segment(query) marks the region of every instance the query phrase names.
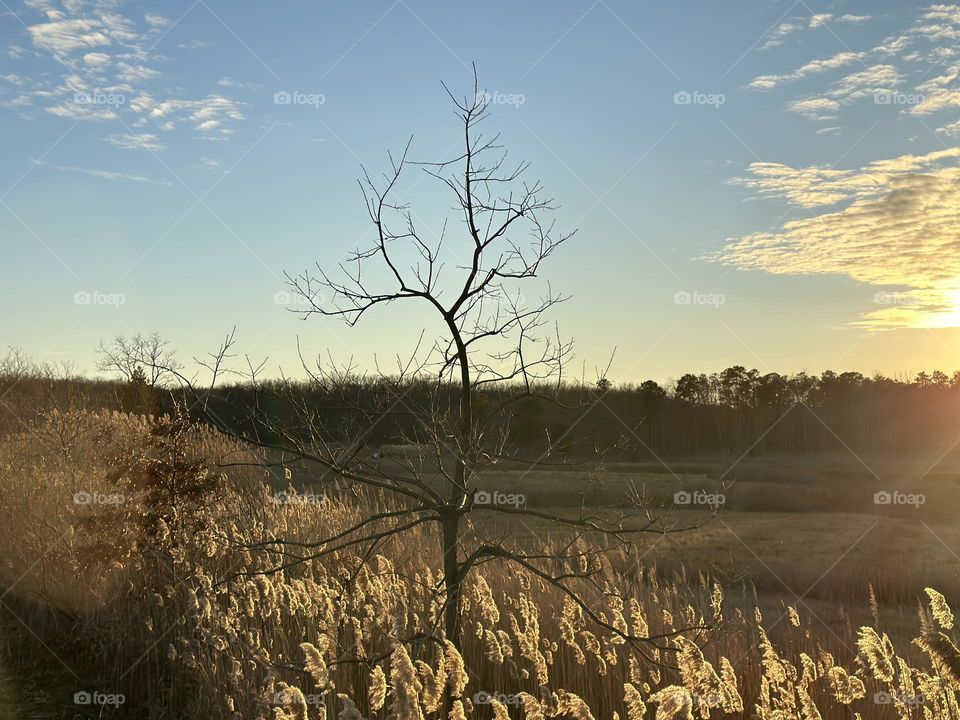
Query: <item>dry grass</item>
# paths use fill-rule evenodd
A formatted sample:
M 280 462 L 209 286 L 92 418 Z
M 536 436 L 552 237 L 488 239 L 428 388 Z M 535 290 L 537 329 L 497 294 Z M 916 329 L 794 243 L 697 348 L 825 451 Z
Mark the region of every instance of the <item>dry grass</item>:
M 18 707 L 18 700 L 11 680 L 6 670 L 0 666 L 0 720 L 16 720 L 21 717 Z
M 742 582 L 723 601 L 711 579 L 678 565 L 661 574 L 635 555 L 616 557 L 599 569 L 604 591 L 592 597 L 609 623 L 652 636 L 703 621 L 718 602 L 725 618 L 716 628 L 670 640 L 665 651 L 642 645 L 642 653 L 585 619 L 557 590 L 500 565 L 484 565 L 472 576 L 464 604 L 462 653 L 440 643 L 399 644 L 401 637 L 435 633 L 441 616 L 436 599 L 440 562 L 429 551 L 437 545 L 424 529 L 384 542 L 365 563 L 358 553 L 343 551 L 272 573 L 280 556 L 257 545 L 269 536 L 308 541 L 356 521 L 384 502 L 379 497 L 327 497 L 323 503 L 277 505 L 263 478 L 250 468 L 230 467 L 226 492 L 186 504 L 163 504 L 143 483 L 142 469 L 174 454 L 198 477 L 215 487 L 215 462 L 253 458 L 248 451 L 206 431 L 192 430 L 178 439 L 178 455 L 150 421 L 112 414 L 54 413 L 40 419 L 33 431 L 0 442 L 0 586 L 32 611 L 31 629 L 51 643 L 69 636 L 74 642 L 52 645 L 88 669 L 82 688 L 126 695 L 116 716 L 163 718 L 341 718 L 437 718 L 444 687 L 461 697 L 454 717 L 699 718 L 752 715 L 762 718 L 912 718 L 960 718 L 957 699 L 960 652 L 956 651 L 948 599 L 931 594 L 920 617 L 888 636 L 864 596 L 852 591 L 857 620 L 835 602 L 787 605 Z M 73 495 L 83 492 L 105 500 L 123 494 L 123 503 L 77 504 Z M 917 642 L 900 639 L 908 629 Z

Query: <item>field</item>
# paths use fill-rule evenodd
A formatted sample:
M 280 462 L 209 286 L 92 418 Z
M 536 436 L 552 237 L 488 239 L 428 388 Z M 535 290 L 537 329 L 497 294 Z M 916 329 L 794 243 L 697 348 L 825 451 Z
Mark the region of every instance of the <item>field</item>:
M 551 513 L 619 514 L 633 499 L 642 498 L 667 529 L 700 526 L 677 533 L 637 533 L 591 571 L 598 582 L 581 588 L 605 622 L 662 639 L 638 653 L 537 577 L 492 563 L 481 566 L 465 589 L 462 647 L 395 644 L 401 632 L 435 628 L 438 611 L 431 592 L 441 565 L 428 527 L 387 539 L 370 555 L 347 549 L 275 572 L 278 556 L 260 545 L 266 536 L 306 541 L 383 508 L 381 497 L 345 493 L 295 466 L 279 478 L 236 459 L 255 460 L 253 451 L 201 427 L 159 432 L 150 421 L 116 413 L 51 413 L 30 432 L 6 438 L 0 450 L 6 477 L 0 510 L 6 682 L 0 686 L 14 717 L 299 718 L 436 717 L 446 688 L 461 698 L 456 712 L 474 716 L 610 718 L 823 717 L 950 717 L 955 708 L 950 647 L 929 644 L 953 626 L 945 604 L 958 596 L 960 529 L 951 524 L 957 474 L 943 466 L 923 477 L 923 464 L 869 458 L 870 472 L 855 458 L 711 460 L 621 463 L 598 469 L 496 469 L 477 478 L 478 496 Z M 571 539 L 535 517 L 518 518 L 477 508 L 465 539 L 499 537 L 509 544 L 551 549 Z M 176 475 L 180 500 L 172 507 L 133 467 Z M 874 503 L 883 488 L 925 498 L 912 505 Z M 713 495 L 718 512 L 696 504 L 699 492 Z M 217 495 L 192 492 L 217 476 Z M 77 693 L 92 693 L 93 705 L 77 704 Z M 918 635 L 927 638 L 926 652 L 910 642 Z M 580 542 L 603 544 L 587 533 Z
M 605 472 L 602 491 L 591 493 L 592 503 L 616 506 L 628 496 L 642 491 L 654 507 L 661 508 L 668 528 L 703 525 L 694 530 L 655 535 L 635 535 L 636 561 L 664 572 L 707 572 L 730 588 L 741 587 L 740 600 L 782 610 L 785 603 L 805 607 L 822 631 L 840 633 L 849 621 L 843 613 L 869 617 L 867 603 L 872 592 L 893 626 L 905 618 L 909 627 L 926 587 L 934 586 L 950 597 L 960 597 L 960 528 L 953 520 L 960 505 L 957 468 L 940 466 L 932 471 L 930 459 L 909 461 L 893 458 L 866 458 L 829 457 L 800 460 L 788 458 L 698 461 L 672 460 L 662 463 L 618 463 Z M 580 501 L 578 496 L 555 490 L 564 476 L 554 471 L 488 473 L 478 485 L 491 491 L 506 488 L 523 494 L 527 503 L 542 503 L 545 510 L 559 512 Z M 716 513 L 673 503 L 675 492 L 723 493 L 725 501 Z M 923 497 L 921 504 L 895 506 L 875 503 L 874 495 L 886 488 Z M 541 537 L 546 527 L 527 517 L 511 527 L 514 533 Z M 583 478 L 570 482 L 571 487 L 583 487 Z

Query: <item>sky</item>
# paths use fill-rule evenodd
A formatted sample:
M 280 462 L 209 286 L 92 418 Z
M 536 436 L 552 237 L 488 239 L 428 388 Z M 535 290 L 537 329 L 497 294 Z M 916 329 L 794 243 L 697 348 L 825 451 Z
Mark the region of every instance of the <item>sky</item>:
M 430 0 L 294 3 L 241 3 L 192 0 L 145 3 L 114 0 L 3 0 L 0 6 L 0 268 L 2 345 L 19 346 L 35 358 L 93 371 L 100 340 L 158 330 L 185 360 L 212 351 L 235 325 L 238 351 L 267 362 L 269 373 L 298 374 L 301 353 L 372 367 L 375 361 L 411 350 L 422 329 L 436 330 L 426 308 L 384 306 L 353 329 L 326 317 L 301 318 L 284 278 L 317 266 L 332 271 L 372 233 L 356 180 L 363 166 L 378 174 L 411 137 L 413 159 L 434 161 L 458 155 L 462 131 L 441 82 L 458 95 L 472 94 L 473 62 L 492 106 L 486 125 L 554 198 L 557 227 L 578 232 L 543 268 L 543 278 L 572 299 L 552 311 L 562 335 L 576 342 L 575 374 L 590 376 L 615 356 L 608 376 L 616 382 L 667 381 L 685 372 L 710 372 L 735 364 L 778 372 L 847 370 L 903 376 L 923 370 L 960 368 L 960 183 L 960 4 L 746 0 L 643 4 L 625 0 L 465 3 Z M 414 170 L 397 186 L 428 232 L 438 233 L 448 215 L 447 261 L 454 266 L 467 243 L 443 188 Z

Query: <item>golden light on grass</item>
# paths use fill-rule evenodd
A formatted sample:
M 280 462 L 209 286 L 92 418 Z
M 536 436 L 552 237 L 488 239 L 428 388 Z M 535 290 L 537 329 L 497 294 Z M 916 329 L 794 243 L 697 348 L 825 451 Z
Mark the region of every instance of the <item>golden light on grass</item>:
M 15 478 L 27 494 L 4 493 L 0 544 L 19 553 L 0 569 L 9 582 L 31 563 L 44 557 L 47 586 L 26 576 L 18 589 L 83 617 L 99 662 L 119 676 L 160 635 L 165 640 L 129 679 L 141 691 L 177 704 L 181 716 L 227 717 L 442 720 L 445 694 L 455 698 L 447 718 L 520 717 L 524 720 L 611 718 L 631 720 L 738 717 L 748 712 L 767 717 L 909 717 L 911 697 L 923 695 L 929 718 L 948 717 L 960 691 L 960 652 L 953 637 L 953 614 L 944 594 L 930 587 L 914 652 L 877 627 L 862 627 L 856 639 L 859 661 L 844 648 L 853 638 L 814 632 L 818 624 L 785 604 L 773 635 L 771 614 L 727 609 L 723 628 L 697 636 L 671 638 L 641 656 L 607 628 L 592 622 L 566 594 L 535 579 L 492 566 L 480 567 L 465 590 L 463 647 L 428 642 L 415 650 L 395 640 L 403 633 L 426 632 L 437 620 L 439 609 L 431 595 L 437 561 L 398 543 L 386 544 L 364 566 L 350 550 L 308 563 L 302 570 L 255 574 L 271 565 L 269 553 L 246 548 L 269 531 L 308 541 L 321 528 L 345 527 L 366 515 L 375 498 L 331 499 L 322 505 L 290 506 L 270 502 L 271 492 L 245 469 L 235 469 L 231 492 L 202 511 L 195 525 L 171 519 L 161 536 L 168 549 L 161 562 L 131 551 L 135 538 L 114 531 L 113 515 L 126 522 L 144 509 L 134 490 L 105 482 L 97 463 L 124 463 L 150 445 L 150 426 L 142 420 L 108 413 L 82 417 L 89 429 L 62 455 L 47 451 Z M 728 601 L 710 577 L 665 580 L 651 569 L 627 582 L 621 568 L 599 567 L 607 593 L 599 606 L 609 626 L 644 634 L 671 633 L 675 624 L 700 617 L 696 608 L 723 607 Z M 63 506 L 78 487 L 130 493 L 126 507 Z M 189 438 L 193 455 L 211 457 L 247 452 L 218 434 L 200 430 Z M 26 434 L 0 442 L 0 463 L 24 457 L 24 445 L 36 440 Z M 862 614 L 877 617 L 877 598 L 864 593 Z M 473 701 L 479 691 L 492 691 L 495 699 L 484 708 Z M 216 585 L 229 568 L 249 573 Z M 174 674 L 166 680 L 151 673 L 161 665 Z M 878 691 L 892 698 L 889 706 L 873 702 Z M 56 507 L 61 524 L 43 525 Z M 356 653 L 373 660 L 341 664 Z

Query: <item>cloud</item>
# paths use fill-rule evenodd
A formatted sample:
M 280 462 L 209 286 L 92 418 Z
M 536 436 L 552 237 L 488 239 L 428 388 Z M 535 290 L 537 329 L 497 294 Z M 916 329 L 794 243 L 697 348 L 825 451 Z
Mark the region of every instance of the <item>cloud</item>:
M 787 21 L 780 24 L 766 35 L 764 44 L 760 48 L 760 50 L 766 50 L 783 44 L 783 38 L 801 29 L 803 25 L 796 21 Z
M 200 100 L 158 100 L 148 94 L 141 94 L 133 99 L 130 104 L 132 111 L 152 120 L 166 120 L 164 129 L 171 129 L 181 122 L 192 122 L 194 128 L 206 134 L 216 133 L 222 136 L 230 134 L 231 130 L 223 126 L 226 122 L 243 120 L 242 104 L 221 95 L 210 95 Z
M 263 86 L 256 83 L 246 82 L 236 80 L 230 77 L 221 77 L 217 82 L 218 85 L 224 87 L 240 88 L 248 90 L 256 90 Z
M 23 76 L 17 74 L 11 73 L 12 74 L 0 75 L 0 81 L 4 81 L 16 86 L 21 87 L 25 85 L 29 82 L 29 79 Z
M 4 101 L 4 106 L 20 108 L 24 117 L 29 117 L 26 109 L 37 108 L 57 117 L 87 121 L 122 120 L 145 136 L 155 136 L 159 131 L 169 132 L 181 127 L 199 132 L 206 138 L 225 138 L 233 132 L 230 125 L 245 119 L 240 104 L 226 97 L 227 88 L 255 88 L 224 77 L 217 92 L 200 97 L 192 96 L 174 83 L 160 83 L 164 78 L 161 68 L 168 59 L 153 51 L 157 34 L 171 25 L 169 19 L 155 12 L 128 16 L 121 13 L 123 5 L 119 0 L 24 0 L 28 10 L 22 17 L 37 60 L 38 69 L 28 87 L 17 90 L 17 99 Z M 13 76 L 0 76 L 0 93 L 11 94 L 3 85 L 13 85 Z M 10 47 L 8 54 L 23 54 L 23 49 Z M 107 102 L 90 102 L 89 98 L 101 99 L 108 95 Z M 163 145 L 147 140 L 155 150 Z M 143 147 L 135 142 L 130 147 Z
M 953 5 L 938 4 L 928 7 L 920 17 L 922 23 L 914 31 L 932 41 L 954 41 L 960 38 L 960 7 Z
M 948 109 L 960 106 L 960 89 L 939 89 L 928 95 L 923 97 L 921 101 L 910 109 L 911 114 L 919 116 L 924 116 Z
M 731 179 L 730 183 L 756 191 L 760 196 L 785 198 L 794 204 L 806 208 L 835 204 L 845 200 L 854 200 L 880 196 L 892 177 L 937 169 L 942 163 L 960 158 L 960 148 L 951 148 L 922 155 L 905 155 L 890 159 L 875 161 L 858 170 L 838 170 L 828 166 L 810 166 L 803 168 L 794 168 L 780 163 L 764 162 L 753 163 L 748 167 L 751 177 Z
M 903 81 L 904 77 L 894 66 L 887 64 L 876 64 L 864 70 L 849 74 L 834 84 L 828 94 L 833 97 L 842 98 L 849 101 L 865 97 L 871 97 L 879 93 L 887 93 L 895 91 Z
M 828 114 L 840 108 L 840 102 L 829 98 L 820 97 L 818 98 L 811 98 L 793 101 L 787 104 L 787 110 L 799 113 L 810 119 L 817 120 L 826 120 L 835 119 L 835 116 Z
M 878 64 L 861 71 L 852 73 L 833 83 L 823 96 L 798 99 L 787 103 L 786 110 L 799 113 L 811 120 L 820 121 L 836 120 L 836 113 L 843 105 L 867 97 L 873 98 L 879 94 L 892 94 L 899 86 L 905 77 L 890 64 Z
M 115 171 L 109 171 L 97 169 L 91 169 L 74 166 L 56 166 L 57 170 L 78 173 L 108 180 L 122 180 L 160 186 L 171 187 L 173 182 L 167 181 L 157 180 L 143 176 L 136 175 Z
M 110 55 L 100 52 L 92 52 L 84 55 L 83 58 L 85 64 L 92 67 L 104 67 L 109 65 L 111 61 Z
M 152 13 L 146 13 L 145 18 L 146 22 L 151 26 L 155 28 L 162 28 L 168 26 L 170 22 L 168 19 L 158 14 Z
M 2 104 L 6 107 L 20 109 L 30 107 L 33 105 L 33 98 L 28 95 L 19 95 L 14 98 Z
M 867 55 L 862 52 L 844 51 L 830 57 L 809 62 L 791 73 L 779 75 L 764 75 L 758 76 L 747 86 L 752 89 L 765 90 L 771 90 L 782 84 L 802 79 L 812 75 L 824 73 L 844 66 L 863 59 Z
M 131 65 L 124 62 L 119 62 L 117 68 L 117 78 L 128 83 L 138 83 L 160 77 L 160 72 L 143 65 Z
M 45 111 L 58 117 L 76 120 L 103 121 L 114 120 L 118 118 L 116 111 L 109 108 L 94 107 L 73 103 L 62 103 L 62 104 L 46 108 Z
M 230 171 L 225 170 L 221 162 L 215 159 L 207 157 L 201 157 L 198 161 L 198 166 L 206 170 L 220 174 L 226 174 Z
M 125 134 L 112 135 L 106 138 L 106 142 L 118 147 L 125 149 L 135 149 L 146 150 L 156 152 L 164 149 L 164 145 L 159 141 L 156 135 L 148 133 L 129 133 Z
M 105 31 L 103 24 L 95 20 L 81 19 L 72 19 L 34 25 L 27 28 L 35 46 L 49 51 L 57 55 L 65 55 L 76 50 L 111 45 L 111 39 Z
M 774 163 L 756 163 L 750 166 L 750 177 L 732 181 L 765 197 L 779 197 L 808 210 L 820 211 L 788 222 L 777 230 L 753 233 L 730 240 L 722 250 L 705 258 L 741 269 L 788 275 L 830 274 L 844 276 L 871 286 L 904 289 L 895 303 L 882 301 L 853 323 L 870 328 L 960 326 L 960 225 L 955 221 L 960 207 L 960 147 L 922 155 L 907 155 L 874 162 L 853 171 L 819 166 L 796 168 Z
M 954 138 L 960 127 L 960 26 L 960 4 L 934 4 L 917 10 L 914 20 L 904 30 L 887 36 L 866 50 L 848 49 L 826 58 L 815 59 L 785 73 L 756 75 L 747 87 L 758 91 L 774 91 L 790 83 L 807 80 L 807 85 L 820 85 L 784 103 L 784 109 L 817 121 L 838 121 L 842 109 L 860 99 L 872 98 L 875 104 L 891 106 L 885 112 L 899 116 L 908 115 L 924 118 L 947 113 L 953 114 L 936 120 L 937 124 L 929 129 Z M 820 27 L 828 23 L 864 23 L 874 18 L 867 15 L 843 15 L 833 18 L 827 13 L 820 13 L 809 18 L 808 27 Z M 864 66 L 826 85 L 812 82 L 818 77 L 845 68 L 855 62 Z M 933 70 L 938 70 L 938 76 L 926 80 Z M 909 86 L 911 80 L 918 84 L 914 87 Z
M 954 121 L 941 128 L 937 128 L 937 132 L 953 137 L 960 138 L 960 121 Z

